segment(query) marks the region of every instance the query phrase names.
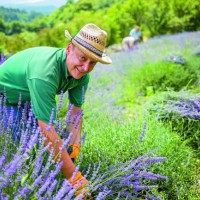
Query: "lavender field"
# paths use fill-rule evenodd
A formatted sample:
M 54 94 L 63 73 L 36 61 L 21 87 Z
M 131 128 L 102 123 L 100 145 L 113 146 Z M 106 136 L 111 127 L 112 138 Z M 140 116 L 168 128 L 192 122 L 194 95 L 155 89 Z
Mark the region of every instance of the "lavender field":
M 76 162 L 77 170 L 81 170 L 89 182 L 88 188 L 91 195 L 95 200 L 108 199 L 145 199 L 194 200 L 200 199 L 200 160 L 199 156 L 200 122 L 200 32 L 184 33 L 155 37 L 127 52 L 123 51 L 112 54 L 113 63 L 109 65 L 97 65 L 91 75 L 91 82 L 85 97 L 82 148 L 81 154 Z M 48 147 L 43 146 L 44 139 L 36 123 L 31 107 L 24 107 L 22 120 L 17 123 L 13 121 L 13 112 L 7 113 L 5 95 L 0 97 L 0 199 L 4 200 L 30 199 L 53 200 L 86 199 L 82 194 L 76 195 L 75 191 L 64 177 L 60 170 L 63 163 L 55 162 L 51 159 L 55 156 L 53 151 L 47 152 Z M 65 142 L 63 148 L 67 148 L 70 135 L 66 134 L 65 126 L 70 116 L 66 108 L 68 102 L 66 93 L 58 98 L 58 110 L 59 114 L 55 123 L 56 129 Z M 17 127 L 21 139 L 19 144 L 13 144 L 12 139 L 12 131 Z M 5 115 L 9 115 L 8 125 L 5 126 Z M 6 58 L 2 56 L 0 63 L 4 62 Z

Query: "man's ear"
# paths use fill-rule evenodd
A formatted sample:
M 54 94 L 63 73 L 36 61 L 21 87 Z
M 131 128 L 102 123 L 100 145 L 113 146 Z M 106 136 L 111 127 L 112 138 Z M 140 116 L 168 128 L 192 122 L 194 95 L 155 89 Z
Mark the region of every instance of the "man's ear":
M 72 48 L 72 43 L 70 42 L 67 47 L 66 50 L 67 56 L 69 54 Z

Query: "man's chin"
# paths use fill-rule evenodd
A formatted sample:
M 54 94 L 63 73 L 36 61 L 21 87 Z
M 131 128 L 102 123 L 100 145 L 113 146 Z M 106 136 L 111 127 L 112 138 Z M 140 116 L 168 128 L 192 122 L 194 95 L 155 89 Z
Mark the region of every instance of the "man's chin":
M 73 75 L 71 76 L 75 79 L 79 79 L 82 78 L 83 75 Z

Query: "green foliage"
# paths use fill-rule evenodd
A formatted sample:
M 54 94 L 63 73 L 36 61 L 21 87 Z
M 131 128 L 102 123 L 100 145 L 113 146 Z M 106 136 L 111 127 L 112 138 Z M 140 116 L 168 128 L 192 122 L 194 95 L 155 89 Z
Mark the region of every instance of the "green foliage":
M 6 27 L 4 20 L 1 18 L 0 19 L 0 32 L 4 32 L 4 31 Z
M 23 27 L 23 24 L 17 21 L 13 21 L 11 25 L 11 31 L 10 29 L 11 33 L 12 34 L 21 33 L 23 29 L 24 25 Z
M 0 21 L 0 32 L 2 32 L 6 34 L 6 35 L 10 35 L 19 34 L 27 30 L 33 32 L 37 32 L 47 26 L 43 19 L 45 19 L 45 17 L 41 18 L 43 15 L 35 12 L 30 12 L 22 11 L 18 9 L 15 9 L 0 7 L 0 12 L 1 16 Z
M 200 24 L 198 21 L 197 24 L 195 18 L 199 16 L 200 14 L 200 4 L 199 0 L 189 0 L 186 2 L 183 0 L 172 0 L 170 4 L 170 12 L 169 12 L 171 15 L 169 23 L 169 27 L 173 33 L 174 32 L 188 30 L 197 30 L 200 28 L 199 25 Z
M 17 21 L 24 22 L 29 22 L 41 16 L 43 15 L 40 13 L 32 12 L 28 12 L 17 9 L 11 8 L 5 8 L 1 6 L 0 7 L 0 14 L 2 18 L 3 18 L 5 22 Z
M 30 32 L 37 32 L 41 31 L 41 30 L 51 26 L 52 25 L 48 23 L 48 21 L 47 17 L 42 17 L 44 18 L 39 18 L 34 20 L 32 23 L 26 24 L 26 25 L 25 29 Z
M 27 32 L 19 33 L 21 34 L 16 34 L 11 37 L 10 36 L 5 45 L 9 46 L 8 47 L 6 52 L 11 53 L 19 51 L 17 50 L 22 50 L 26 48 L 33 47 L 36 41 L 35 40 L 37 39 L 37 35 L 36 33 L 32 33 L 25 31 Z M 2 51 L 5 52 L 5 50 Z
M 0 21 L 0 31 L 3 31 L 6 35 L 10 35 L 23 32 L 24 31 L 35 32 L 40 33 L 35 44 L 29 43 L 27 44 L 31 46 L 34 45 L 43 44 L 48 46 L 51 45 L 57 45 L 64 44 L 64 25 L 59 28 L 63 28 L 60 32 L 58 29 L 58 24 L 62 23 L 75 35 L 82 26 L 87 23 L 95 23 L 108 32 L 107 46 L 117 43 L 121 43 L 123 37 L 127 36 L 132 28 L 136 25 L 141 26 L 143 35 L 148 38 L 157 35 L 169 33 L 169 34 L 184 31 L 195 31 L 200 29 L 200 21 L 198 20 L 200 16 L 200 7 L 199 0 L 189 0 L 186 2 L 183 0 L 170 0 L 172 1 L 164 0 L 163 1 L 151 0 L 147 1 L 143 0 L 100 0 L 96 0 L 92 1 L 86 0 L 73 1 L 67 1 L 65 5 L 59 8 L 49 16 L 42 16 L 35 14 L 35 16 L 29 18 L 26 14 L 21 11 L 14 11 L 21 16 L 19 24 L 13 21 L 8 23 L 3 20 Z M 51 42 L 51 40 L 55 40 L 53 35 L 50 32 L 55 33 L 57 30 L 58 32 L 57 36 L 61 39 L 61 42 L 55 41 Z M 28 23 L 24 23 L 24 18 L 30 21 Z M 17 16 L 11 19 L 18 19 Z M 6 40 L 10 40 L 9 36 Z M 44 33 L 48 31 L 48 34 Z M 12 48 L 17 50 L 15 47 Z
M 74 8 L 76 11 L 77 12 L 91 10 L 93 10 L 93 3 L 96 1 L 85 0 L 81 0 L 83 1 L 79 1 L 75 4 L 75 8 Z
M 183 85 L 184 86 L 187 85 L 189 82 L 193 77 L 188 68 L 181 65 L 169 63 L 160 62 L 158 63 L 152 64 L 148 63 L 141 68 L 133 75 L 132 80 L 133 81 L 138 85 L 139 85 L 139 92 L 141 92 L 145 95 L 147 95 L 147 91 L 148 87 L 152 87 L 154 92 L 154 93 L 158 91 L 164 91 L 170 89 L 177 91 L 181 89 Z
M 144 12 L 145 17 L 143 19 L 144 24 L 147 26 L 150 33 L 150 35 L 154 35 L 165 34 L 168 29 L 168 23 L 170 20 L 170 12 L 165 12 L 169 10 L 170 3 L 171 2 L 167 0 L 159 1 L 151 0 L 147 3 L 151 5 L 149 7 L 146 3 L 146 7 L 147 6 Z
M 200 68 L 199 61 L 199 57 L 191 55 L 187 57 L 187 61 L 186 65 L 182 65 L 164 61 L 160 61 L 155 63 L 150 63 L 148 62 L 141 67 L 133 66 L 129 68 L 129 73 L 126 74 L 126 78 L 123 81 L 124 88 L 122 98 L 118 102 L 119 104 L 128 103 L 132 103 L 136 102 L 138 98 L 142 98 L 142 96 L 151 96 L 159 92 L 172 90 L 175 91 L 179 91 L 184 88 L 191 89 L 198 87 L 199 81 L 199 74 Z M 134 90 L 130 89 L 134 87 Z M 130 86 L 130 82 L 132 83 Z

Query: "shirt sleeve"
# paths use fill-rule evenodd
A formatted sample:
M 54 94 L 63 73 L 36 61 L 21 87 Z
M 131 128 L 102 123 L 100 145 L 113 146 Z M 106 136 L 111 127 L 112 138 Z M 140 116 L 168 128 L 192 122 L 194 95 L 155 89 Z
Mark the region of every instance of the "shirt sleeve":
M 80 107 L 82 106 L 84 102 L 85 96 L 87 90 L 90 77 L 88 73 L 87 75 L 81 78 L 80 82 L 77 86 L 73 88 L 68 90 L 69 98 L 70 103 L 76 105 L 74 106 Z
M 42 80 L 38 79 L 31 79 L 29 80 L 28 81 L 28 85 L 30 93 L 30 96 L 33 107 L 33 112 L 36 118 L 46 123 L 48 123 L 50 122 L 50 118 L 52 115 L 52 119 L 55 119 L 56 115 L 56 102 L 55 98 L 56 94 L 56 87 L 51 84 Z

